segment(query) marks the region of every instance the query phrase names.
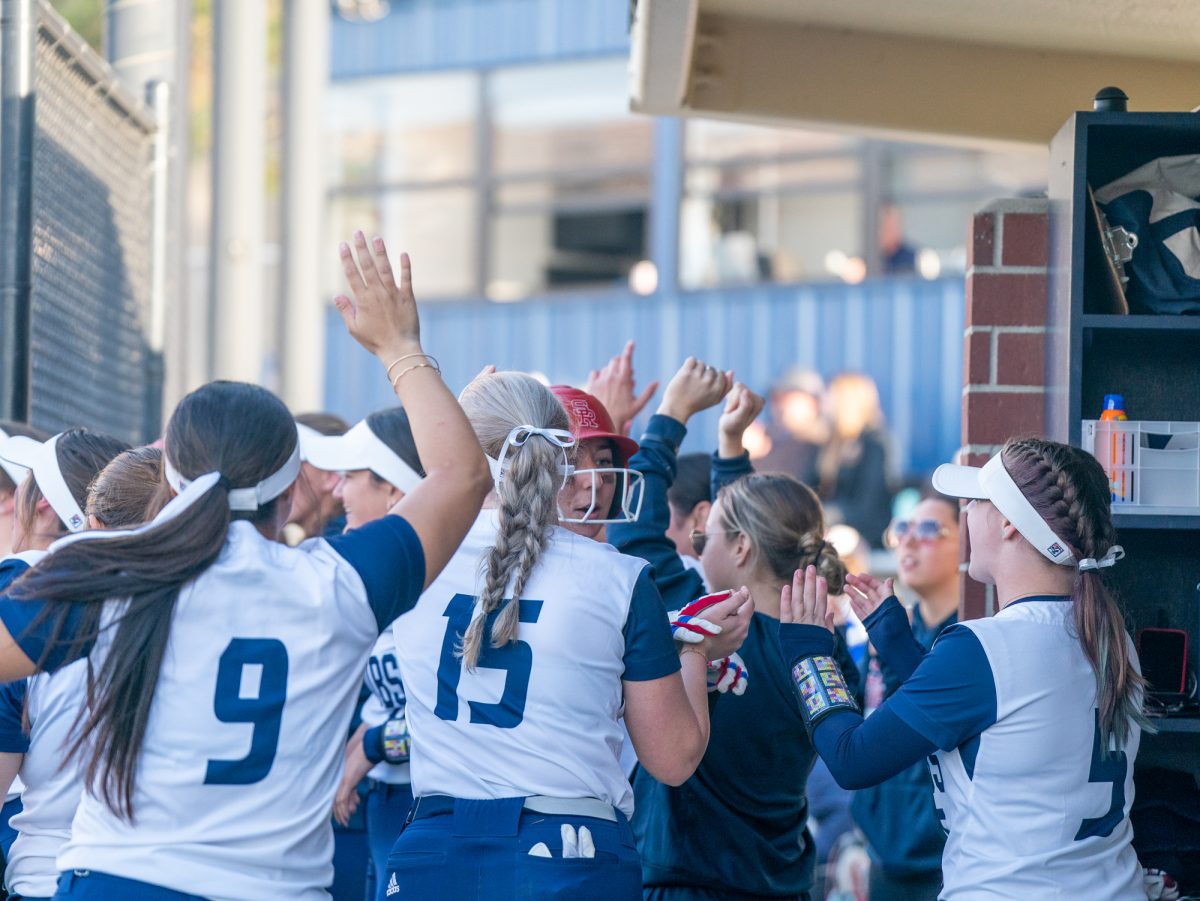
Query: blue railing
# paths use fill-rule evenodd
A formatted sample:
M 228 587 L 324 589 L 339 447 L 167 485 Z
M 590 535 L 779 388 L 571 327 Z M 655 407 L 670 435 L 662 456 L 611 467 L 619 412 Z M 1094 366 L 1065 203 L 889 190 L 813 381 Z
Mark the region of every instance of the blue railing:
M 638 341 L 636 364 L 639 383 L 668 379 L 685 356 L 694 355 L 735 371 L 739 377 L 760 392 L 793 363 L 810 367 L 827 378 L 847 370 L 866 372 L 877 381 L 900 472 L 919 475 L 948 460 L 960 444 L 964 289 L 961 278 L 932 281 L 883 279 L 854 286 L 835 284 L 772 285 L 644 297 L 613 291 L 540 298 L 510 305 L 476 301 L 429 303 L 421 311 L 424 346 L 439 358 L 448 384 L 457 392 L 486 364 L 543 373 L 553 382 L 583 384 L 589 369 L 601 365 L 631 337 Z M 377 363 L 352 344 L 335 312 L 331 312 L 327 358 L 326 395 L 328 407 L 353 421 L 396 401 Z M 716 412 L 711 411 L 696 422 L 685 446 L 692 451 L 710 448 L 715 442 Z

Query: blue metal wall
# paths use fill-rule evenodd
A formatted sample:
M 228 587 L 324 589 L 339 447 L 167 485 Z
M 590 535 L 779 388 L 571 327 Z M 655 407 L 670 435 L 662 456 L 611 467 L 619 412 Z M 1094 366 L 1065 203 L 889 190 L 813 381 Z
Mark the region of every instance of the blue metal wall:
M 850 286 L 837 284 L 781 285 L 640 297 L 623 292 L 560 296 L 507 305 L 478 301 L 425 304 L 421 315 L 424 346 L 440 360 L 447 383 L 457 392 L 486 364 L 544 373 L 552 382 L 583 384 L 589 369 L 603 364 L 632 336 L 638 341 L 636 364 L 639 383 L 668 379 L 686 355 L 695 355 L 734 371 L 759 392 L 791 364 L 807 365 L 828 378 L 844 370 L 865 371 L 877 381 L 901 472 L 920 475 L 949 460 L 960 444 L 964 291 L 961 278 L 929 282 L 891 279 Z M 330 312 L 326 395 L 329 408 L 353 421 L 396 402 L 379 364 L 349 339 L 335 310 Z M 685 448 L 702 451 L 715 445 L 716 412 L 710 411 L 692 429 Z
M 353 23 L 333 15 L 331 42 L 331 76 L 335 79 L 456 68 L 476 68 L 602 55 L 626 55 L 628 51 L 628 3 L 623 0 L 391 0 L 389 15 L 374 23 Z

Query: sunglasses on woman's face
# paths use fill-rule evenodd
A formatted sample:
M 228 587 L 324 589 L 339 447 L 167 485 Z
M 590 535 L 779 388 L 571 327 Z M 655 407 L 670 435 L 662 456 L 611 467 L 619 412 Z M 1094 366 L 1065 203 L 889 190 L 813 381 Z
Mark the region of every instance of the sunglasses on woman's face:
M 698 556 L 702 556 L 709 537 L 721 533 L 708 533 L 698 530 L 692 530 L 690 534 L 690 538 L 693 549 Z
M 891 548 L 897 548 L 911 537 L 923 543 L 932 543 L 950 535 L 952 530 L 933 519 L 926 519 L 918 521 L 896 521 L 891 524 L 885 537 L 887 546 Z

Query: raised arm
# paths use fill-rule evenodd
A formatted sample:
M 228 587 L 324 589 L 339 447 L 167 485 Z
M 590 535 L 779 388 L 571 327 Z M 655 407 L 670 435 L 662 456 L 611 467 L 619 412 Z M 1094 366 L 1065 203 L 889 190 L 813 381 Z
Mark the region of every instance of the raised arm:
M 714 501 L 722 487 L 753 471 L 749 455 L 744 444 L 745 432 L 763 410 L 765 399 L 740 383 L 735 383 L 727 396 L 724 410 L 718 422 L 718 448 L 713 456 L 711 468 L 711 494 Z
M 415 443 L 427 476 L 390 511 L 403 517 L 415 532 L 423 550 L 426 587 L 441 572 L 473 523 L 492 484 L 486 461 L 475 435 L 459 404 L 442 380 L 435 360 L 424 352 L 420 340 L 418 311 L 412 289 L 409 255 L 401 254 L 398 284 L 384 244 L 378 236 L 369 244 L 361 231 L 354 234 L 354 251 L 344 242 L 339 251 L 354 300 L 342 294 L 334 301 L 350 334 L 381 361 L 402 405 L 408 412 Z
M 700 574 L 683 567 L 673 542 L 666 535 L 670 523 L 670 511 L 667 495 L 675 476 L 678 449 L 686 433 L 686 425 L 691 416 L 718 403 L 728 389 L 730 376 L 689 357 L 668 385 L 661 405 L 640 442 L 640 449 L 628 466 L 643 475 L 643 501 L 641 514 L 636 522 L 611 524 L 607 532 L 608 539 L 620 552 L 646 559 L 653 566 L 655 583 L 668 609 L 677 609 L 706 592 Z
M 996 720 L 996 696 L 990 666 L 978 640 L 967 628 L 951 627 L 915 669 L 910 679 L 866 721 L 844 686 L 839 666 L 831 659 L 833 640 L 826 585 L 811 566 L 807 572 L 798 571 L 791 587 L 786 585 L 781 596 L 780 645 L 800 696 L 802 713 L 814 746 L 842 788 L 860 789 L 886 781 L 939 749 L 949 750 L 986 729 Z

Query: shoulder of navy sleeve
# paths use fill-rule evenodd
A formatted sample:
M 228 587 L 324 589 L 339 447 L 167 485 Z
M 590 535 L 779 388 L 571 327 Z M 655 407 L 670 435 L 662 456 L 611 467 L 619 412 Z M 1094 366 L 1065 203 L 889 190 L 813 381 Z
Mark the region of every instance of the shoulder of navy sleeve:
M 672 417 L 657 413 L 652 416 L 642 437 L 640 442 L 653 441 L 661 441 L 669 444 L 677 452 L 688 431 L 685 425 Z
M 26 678 L 7 683 L 0 684 L 0 752 L 13 753 L 26 753 L 29 747 L 29 739 L 24 730 L 23 716 L 27 684 Z
M 648 681 L 668 676 L 680 670 L 679 659 L 672 636 L 665 606 L 653 579 L 651 567 L 643 566 L 634 585 L 628 613 L 623 631 L 625 643 L 623 679 L 629 681 Z
M 414 606 L 424 587 L 425 577 L 425 559 L 420 540 L 410 524 L 399 515 L 388 515 L 363 526 L 327 540 L 328 544 L 353 567 L 363 581 L 369 601 L 381 630 L 397 617 Z
M 42 670 L 53 671 L 89 653 L 93 642 L 89 641 L 70 647 L 71 637 L 77 634 L 81 624 L 83 605 L 71 604 L 61 634 L 48 655 L 46 651 L 53 635 L 55 616 L 40 616 L 47 604 L 39 600 L 19 600 L 0 594 L 0 620 L 22 652 Z
M 8 557 L 0 560 L 0 592 L 4 591 L 21 575 L 30 568 L 30 564 L 24 560 L 17 557 Z
M 996 686 L 992 668 L 982 644 L 970 628 L 960 624 L 946 628 L 911 676 L 884 704 L 910 727 L 944 750 L 950 750 L 994 724 L 997 716 Z

